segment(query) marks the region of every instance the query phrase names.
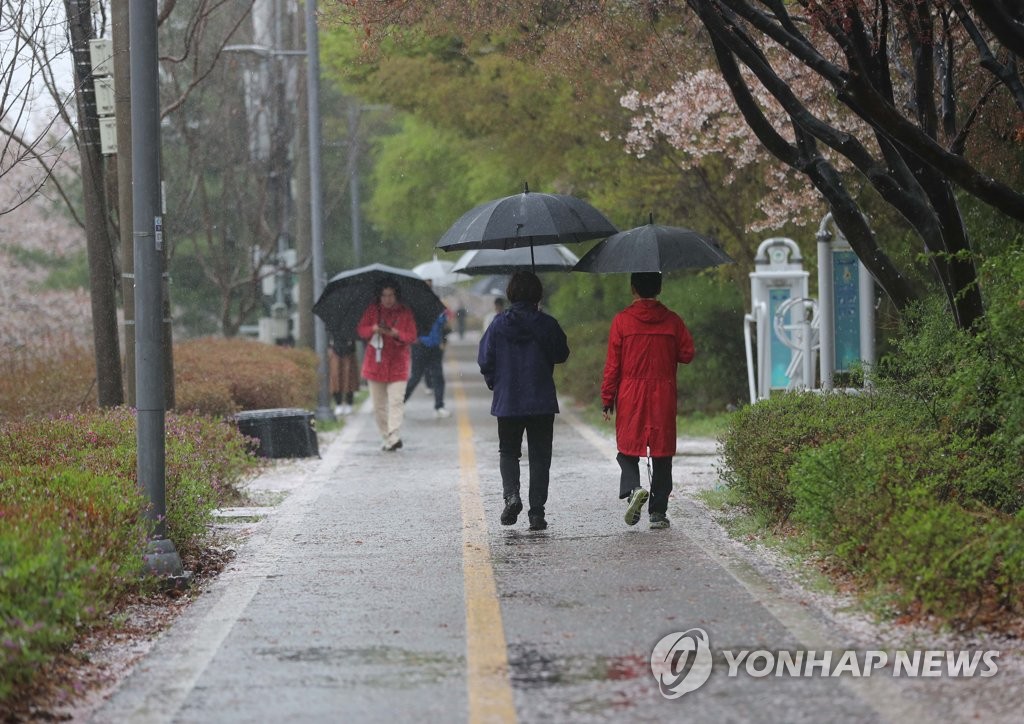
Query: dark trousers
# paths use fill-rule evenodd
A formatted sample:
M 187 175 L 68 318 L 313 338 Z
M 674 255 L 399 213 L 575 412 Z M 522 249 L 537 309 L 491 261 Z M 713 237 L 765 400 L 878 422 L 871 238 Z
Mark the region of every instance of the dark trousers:
M 439 409 L 444 407 L 445 384 L 442 365 L 443 357 L 443 350 L 439 347 L 426 347 L 421 344 L 417 344 L 412 347 L 410 376 L 407 383 L 404 398 L 407 402 L 420 380 L 425 378 L 426 384 L 434 391 L 435 409 Z
M 529 476 L 529 515 L 543 515 L 548 494 L 549 474 L 552 452 L 554 414 L 517 417 L 498 417 L 499 453 L 499 466 L 502 480 L 503 496 L 507 498 L 520 492 L 520 459 L 522 455 L 522 439 L 525 431 L 528 444 Z
M 650 488 L 650 499 L 648 505 L 649 513 L 666 513 L 669 496 L 673 488 L 672 477 L 672 457 L 652 457 L 652 478 Z M 641 486 L 639 467 L 640 457 L 618 453 L 616 458 L 620 466 L 621 472 L 619 498 L 626 498 L 633 489 Z

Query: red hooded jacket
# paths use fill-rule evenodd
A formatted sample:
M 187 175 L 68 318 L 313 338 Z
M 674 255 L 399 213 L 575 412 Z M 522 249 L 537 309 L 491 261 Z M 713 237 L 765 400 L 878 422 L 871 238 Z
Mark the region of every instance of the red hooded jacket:
M 639 299 L 614 317 L 611 325 L 601 394 L 603 406 L 615 406 L 617 448 L 623 455 L 665 457 L 674 455 L 676 451 L 676 370 L 679 363 L 689 363 L 696 354 L 692 337 L 682 318 L 654 299 Z
M 389 309 L 377 303 L 371 303 L 364 312 L 357 326 L 357 335 L 365 341 L 369 341 L 373 333 L 373 325 L 378 324 L 396 329 L 398 338 L 387 335 L 383 336 L 383 345 L 380 362 L 376 358 L 376 349 L 367 343 L 362 370 L 362 375 L 366 380 L 390 383 L 409 379 L 410 370 L 410 346 L 417 337 L 417 330 L 412 312 L 404 305 L 397 303 Z

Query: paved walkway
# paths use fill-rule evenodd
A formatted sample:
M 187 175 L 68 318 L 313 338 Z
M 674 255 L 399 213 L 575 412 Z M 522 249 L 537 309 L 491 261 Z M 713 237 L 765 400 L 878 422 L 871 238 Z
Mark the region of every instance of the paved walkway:
M 501 498 L 496 429 L 470 340 L 451 345 L 445 362 L 451 419 L 433 419 L 431 399 L 418 390 L 408 405 L 401 452 L 382 453 L 368 404 L 321 445 L 321 458 L 278 464 L 252 485 L 287 495 L 255 526 L 232 564 L 170 629 L 94 717 L 93 722 L 540 722 L 627 721 L 802 722 L 944 721 L 923 702 L 908 698 L 887 676 L 822 678 L 730 676 L 726 651 L 841 650 L 829 634 L 827 621 L 753 567 L 690 500 L 694 491 L 716 483 L 714 442 L 686 439 L 673 471 L 678 485 L 668 508 L 673 527 L 659 532 L 623 524 L 613 440 L 583 424 L 567 410 L 557 418 L 547 532 L 529 532 L 525 512 L 515 527 L 498 526 Z M 676 699 L 664 698 L 651 671 L 652 648 L 665 636 L 697 627 L 708 633 L 713 666 L 707 684 Z M 701 666 L 688 663 L 688 680 L 696 681 Z

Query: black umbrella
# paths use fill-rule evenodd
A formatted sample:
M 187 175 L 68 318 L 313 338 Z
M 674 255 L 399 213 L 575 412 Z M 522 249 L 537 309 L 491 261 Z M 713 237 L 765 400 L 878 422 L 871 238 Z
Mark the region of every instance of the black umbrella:
M 446 232 L 436 246 L 447 251 L 466 249 L 505 249 L 540 246 L 559 243 L 576 243 L 615 234 L 617 230 L 599 211 L 589 204 L 573 196 L 532 192 L 524 184 L 524 192 L 481 204 L 463 215 Z
M 330 279 L 313 308 L 313 312 L 323 320 L 328 330 L 337 338 L 356 339 L 356 327 L 366 308 L 377 299 L 377 290 L 384 281 L 392 283 L 398 288 L 399 302 L 410 308 L 415 318 L 417 329 L 422 334 L 428 333 L 433 323 L 445 308 L 443 304 L 425 280 L 411 271 L 377 263 L 343 272 Z
M 505 250 L 493 249 L 479 249 L 465 252 L 452 268 L 452 272 L 459 272 L 472 275 L 495 274 L 510 274 L 519 269 L 527 269 L 537 272 L 555 271 L 570 272 L 579 260 L 568 248 L 561 244 L 538 246 L 534 249 L 518 248 Z
M 686 228 L 655 225 L 652 220 L 650 224 L 618 233 L 600 242 L 587 252 L 574 267 L 573 271 L 600 273 L 629 272 L 662 272 L 686 268 L 704 268 L 735 262 L 722 249 L 719 243 L 710 237 Z

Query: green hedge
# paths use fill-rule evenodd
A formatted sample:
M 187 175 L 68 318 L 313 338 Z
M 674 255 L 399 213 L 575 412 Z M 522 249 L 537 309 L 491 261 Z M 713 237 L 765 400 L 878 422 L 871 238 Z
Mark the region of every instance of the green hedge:
M 40 665 L 75 638 L 79 630 L 107 612 L 124 593 L 149 585 L 142 577 L 142 555 L 149 529 L 145 499 L 136 481 L 135 417 L 131 410 L 119 408 L 0 425 L 0 701 L 9 696 L 15 687 L 30 680 Z M 198 416 L 168 414 L 166 420 L 165 471 L 168 536 L 186 563 L 199 554 L 208 541 L 210 510 L 237 493 L 234 487 L 245 471 L 255 463 L 234 424 Z

